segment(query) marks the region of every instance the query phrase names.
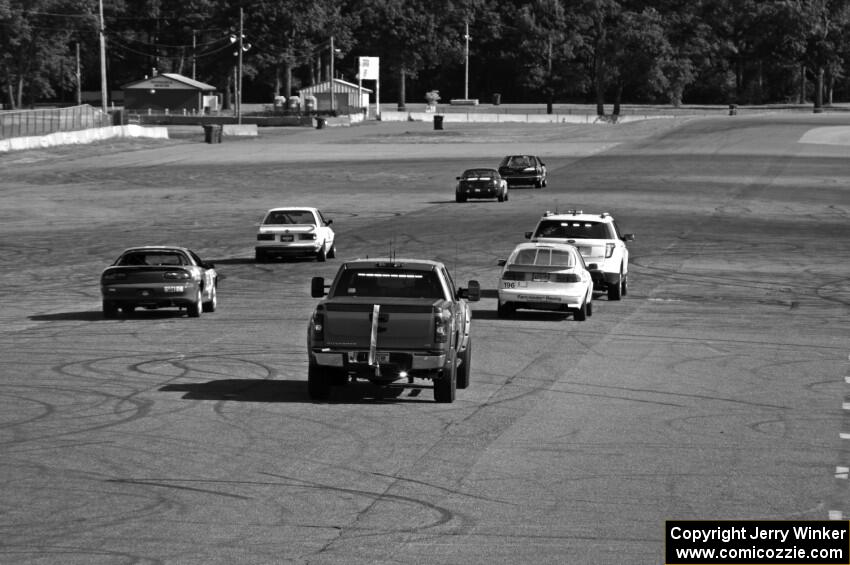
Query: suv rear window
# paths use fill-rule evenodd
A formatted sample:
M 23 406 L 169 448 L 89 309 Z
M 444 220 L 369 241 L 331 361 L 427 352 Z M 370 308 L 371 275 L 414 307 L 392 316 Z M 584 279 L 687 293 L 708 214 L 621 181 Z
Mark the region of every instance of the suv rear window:
M 601 222 L 570 220 L 542 220 L 539 225 L 534 235 L 535 238 L 554 238 L 577 239 L 615 239 L 609 224 Z

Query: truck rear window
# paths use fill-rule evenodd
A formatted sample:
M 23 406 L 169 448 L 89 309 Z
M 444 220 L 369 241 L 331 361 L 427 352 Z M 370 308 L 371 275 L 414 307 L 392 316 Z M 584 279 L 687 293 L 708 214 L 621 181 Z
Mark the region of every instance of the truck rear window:
M 411 298 L 444 298 L 442 287 L 434 271 L 416 271 L 369 269 L 371 270 L 345 270 L 340 276 L 335 285 L 333 296 Z

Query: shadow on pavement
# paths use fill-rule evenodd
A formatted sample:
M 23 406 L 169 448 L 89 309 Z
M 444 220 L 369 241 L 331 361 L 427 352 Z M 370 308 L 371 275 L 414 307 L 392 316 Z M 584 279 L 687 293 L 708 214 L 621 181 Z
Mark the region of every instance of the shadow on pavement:
M 307 394 L 307 380 L 222 379 L 200 383 L 187 383 L 167 385 L 158 389 L 163 392 L 184 392 L 183 399 L 190 400 L 202 400 L 248 402 L 314 403 Z M 428 386 L 419 387 L 395 386 L 379 387 L 366 382 L 358 382 L 332 388 L 331 399 L 326 403 L 357 404 L 371 404 L 384 401 L 419 402 L 433 403 L 432 387 Z

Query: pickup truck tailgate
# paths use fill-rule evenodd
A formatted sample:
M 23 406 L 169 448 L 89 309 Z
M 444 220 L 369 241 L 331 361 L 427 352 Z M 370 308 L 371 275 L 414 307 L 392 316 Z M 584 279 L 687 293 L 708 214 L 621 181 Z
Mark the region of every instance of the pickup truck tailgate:
M 439 306 L 443 299 L 436 299 L 431 303 L 423 303 L 421 299 L 406 303 L 402 298 L 389 303 L 380 303 L 377 327 L 377 347 L 383 349 L 429 348 L 433 343 L 435 327 L 435 306 Z M 372 321 L 375 302 L 369 299 L 356 301 L 350 300 L 343 301 L 329 300 L 325 305 L 326 313 L 324 323 L 325 345 L 329 347 L 344 347 L 369 349 L 372 332 Z

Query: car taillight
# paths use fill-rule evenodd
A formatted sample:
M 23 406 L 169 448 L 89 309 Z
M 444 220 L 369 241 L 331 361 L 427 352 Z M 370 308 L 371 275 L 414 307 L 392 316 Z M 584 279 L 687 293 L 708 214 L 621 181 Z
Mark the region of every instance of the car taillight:
M 613 255 L 615 247 L 615 243 L 606 243 L 606 245 L 605 258 L 609 258 Z
M 186 280 L 191 278 L 191 276 L 188 272 L 184 271 L 168 271 L 163 274 L 163 278 L 167 280 Z
M 435 328 L 434 339 L 435 343 L 444 343 L 448 342 L 448 339 L 450 328 L 449 322 L 451 318 L 449 313 L 440 309 L 436 309 L 434 313 Z
M 315 233 L 303 233 L 305 234 L 300 234 L 299 238 L 302 240 L 316 240 L 317 236 Z
M 576 283 L 581 281 L 580 276 L 574 273 L 567 274 L 554 274 L 554 282 L 563 283 Z
M 260 241 L 267 241 L 274 240 L 274 234 L 257 234 L 257 240 Z
M 517 281 L 526 280 L 526 273 L 522 272 L 512 271 L 507 271 L 503 273 L 502 278 L 504 280 L 510 280 Z
M 314 340 L 320 341 L 324 340 L 324 312 L 317 310 L 313 315 L 311 322 L 311 326 L 312 336 Z
M 123 272 L 107 272 L 102 277 L 102 282 L 108 282 L 120 280 L 123 280 L 127 278 L 127 274 Z

